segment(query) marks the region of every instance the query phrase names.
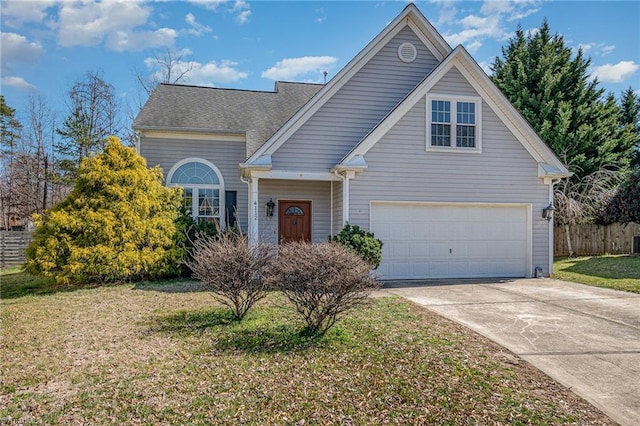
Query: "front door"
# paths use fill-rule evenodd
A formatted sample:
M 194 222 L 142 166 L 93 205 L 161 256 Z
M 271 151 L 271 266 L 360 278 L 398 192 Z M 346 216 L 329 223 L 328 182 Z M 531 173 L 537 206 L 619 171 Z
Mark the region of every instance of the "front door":
M 282 243 L 297 241 L 311 241 L 311 201 L 278 201 L 278 218 L 279 242 Z

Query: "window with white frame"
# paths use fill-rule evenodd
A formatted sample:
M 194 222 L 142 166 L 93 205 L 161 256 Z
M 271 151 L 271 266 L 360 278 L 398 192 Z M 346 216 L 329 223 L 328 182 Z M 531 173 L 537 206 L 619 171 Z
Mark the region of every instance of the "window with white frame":
M 480 98 L 439 96 L 427 96 L 427 150 L 468 151 L 479 152 L 481 147 L 480 134 L 480 110 L 481 102 Z
M 191 214 L 191 217 L 200 222 L 204 221 L 213 223 L 216 222 L 223 225 L 224 215 L 221 215 L 221 206 L 224 206 L 224 186 L 221 174 L 214 165 L 205 160 L 197 159 L 187 159 L 178 163 L 172 168 L 167 177 L 168 186 L 179 186 L 183 188 L 183 205 L 187 211 Z

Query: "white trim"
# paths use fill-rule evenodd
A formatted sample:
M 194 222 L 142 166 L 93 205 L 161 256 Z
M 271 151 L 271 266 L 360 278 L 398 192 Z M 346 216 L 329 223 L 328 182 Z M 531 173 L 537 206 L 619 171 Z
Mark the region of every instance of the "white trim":
M 448 54 L 452 50 L 443 38 L 420 12 L 414 4 L 410 4 L 390 23 L 333 78 L 306 104 L 272 136 L 247 160 L 246 164 L 250 165 L 257 159 L 266 154 L 272 154 L 287 140 L 337 92 L 374 56 L 394 37 L 407 25 L 413 30 L 409 23 L 413 20 L 423 25 L 426 30 L 430 32 L 431 37 L 440 44 L 441 48 L 431 52 L 438 58 L 442 57 L 443 51 Z M 415 24 L 415 31 L 418 37 L 421 32 Z M 432 42 L 427 47 L 434 46 Z
M 358 155 L 363 156 L 403 117 L 440 81 L 442 77 L 454 67 L 462 74 L 503 123 L 512 133 L 537 162 L 544 162 L 552 165 L 563 173 L 569 173 L 567 169 L 551 150 L 540 138 L 526 121 L 516 110 L 462 46 L 459 46 L 446 58 L 386 117 L 366 136 L 359 143 L 339 164 L 346 164 Z M 467 65 L 473 72 L 472 74 Z
M 222 133 L 218 132 L 214 133 L 196 132 L 190 132 L 185 130 L 167 131 L 143 130 L 138 132 L 142 137 L 151 139 L 158 138 L 184 140 L 195 140 L 218 141 L 229 141 L 246 142 L 246 138 L 244 133 L 240 134 L 236 133 Z
M 343 228 L 349 221 L 349 178 L 346 174 L 342 183 L 342 190 L 343 198 L 342 203 L 343 205 L 342 222 Z
M 196 188 L 194 189 L 207 188 L 211 188 L 218 189 L 219 216 L 218 218 L 221 229 L 226 229 L 226 206 L 224 177 L 220 170 L 212 163 L 208 160 L 196 157 L 189 157 L 174 164 L 167 175 L 166 182 L 166 187 Z M 173 183 L 171 181 L 175 172 L 183 165 L 191 162 L 200 163 L 210 167 L 217 175 L 219 182 L 218 184 L 187 184 L 189 185 Z M 194 204 L 197 197 L 193 197 L 192 208 L 192 215 L 193 215 L 195 208 Z
M 438 38 L 439 43 L 445 42 L 438 48 L 431 40 L 419 27 L 413 20 L 409 20 L 408 23 L 409 28 L 413 31 L 420 40 L 434 56 L 439 62 L 443 60 L 452 50 L 450 46 L 444 40 L 437 31 L 425 18 L 426 24 L 422 22 L 433 37 L 433 33 L 438 34 L 437 38 Z
M 399 201 L 377 200 L 371 200 L 369 203 L 369 227 L 371 228 L 372 205 L 388 205 L 411 206 L 420 206 L 425 207 L 434 206 L 439 207 L 443 206 L 462 207 L 480 207 L 503 208 L 524 208 L 526 220 L 526 254 L 525 277 L 531 279 L 533 272 L 533 232 L 532 207 L 532 203 L 511 203 L 471 202 L 442 202 L 420 201 Z
M 482 151 L 482 97 L 454 95 L 456 96 L 434 93 L 430 93 L 425 97 L 426 107 L 426 151 L 436 152 L 459 153 L 475 153 L 480 154 Z M 435 146 L 431 145 L 431 123 L 432 101 L 435 100 L 449 101 L 451 105 L 450 113 L 451 117 L 449 124 L 451 127 L 450 142 L 451 146 Z M 475 129 L 475 147 L 456 147 L 456 126 L 460 123 L 457 123 L 457 102 L 473 103 L 475 106 L 475 123 L 473 126 Z
M 248 222 L 249 220 L 248 230 L 249 244 L 253 246 L 259 240 L 259 217 L 260 217 L 258 204 L 259 198 L 259 178 L 251 178 L 249 182 L 249 201 Z
M 249 176 L 264 179 L 294 180 L 319 181 L 339 181 L 340 179 L 332 173 L 328 172 L 313 172 L 291 171 L 282 171 L 278 170 L 274 171 L 270 170 L 255 170 L 249 169 Z
M 548 271 L 550 277 L 553 273 L 554 253 L 554 241 L 555 237 L 554 235 L 555 221 L 552 217 L 552 220 L 548 221 L 548 239 L 549 237 L 548 246 Z M 549 185 L 549 192 L 548 196 L 550 205 L 554 200 L 554 189 L 553 187 L 555 182 L 552 179 Z
M 333 217 L 334 211 L 333 213 L 334 204 L 334 200 L 333 187 L 334 181 L 331 181 L 330 184 L 330 235 L 332 236 L 334 235 L 333 228 Z
M 179 162 L 175 163 L 167 174 L 167 178 L 166 180 L 168 184 L 170 183 L 176 170 L 183 165 L 191 162 L 195 162 L 204 164 L 214 170 L 218 177 L 221 186 L 223 187 L 225 186 L 224 182 L 224 178 L 222 174 L 218 168 L 211 162 L 205 159 L 197 157 L 190 157 L 179 161 Z

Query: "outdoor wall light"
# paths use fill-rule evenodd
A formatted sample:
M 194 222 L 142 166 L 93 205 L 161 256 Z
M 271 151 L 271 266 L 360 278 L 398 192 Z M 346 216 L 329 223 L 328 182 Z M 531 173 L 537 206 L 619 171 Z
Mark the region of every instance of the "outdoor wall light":
M 265 213 L 267 217 L 272 217 L 274 213 L 274 211 L 275 203 L 270 198 L 269 202 L 266 203 L 265 208 Z
M 542 213 L 542 217 L 546 219 L 547 221 L 551 221 L 553 219 L 556 209 L 553 204 L 552 201 L 547 207 L 543 209 Z

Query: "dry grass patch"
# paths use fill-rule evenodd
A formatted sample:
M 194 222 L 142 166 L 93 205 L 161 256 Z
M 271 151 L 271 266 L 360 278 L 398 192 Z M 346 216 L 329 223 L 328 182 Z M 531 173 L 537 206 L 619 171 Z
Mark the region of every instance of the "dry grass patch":
M 303 420 L 305 424 L 612 424 L 605 416 L 552 380 L 491 342 L 457 325 L 396 298 L 377 298 L 348 314 L 321 338 L 310 338 L 298 333 L 304 327 L 289 308 L 283 310 L 284 296 L 272 293 L 240 322 L 234 321 L 227 311 L 194 283 L 161 285 L 121 286 L 2 300 L 2 333 L 0 363 L 0 423 L 93 424 L 294 424 Z

